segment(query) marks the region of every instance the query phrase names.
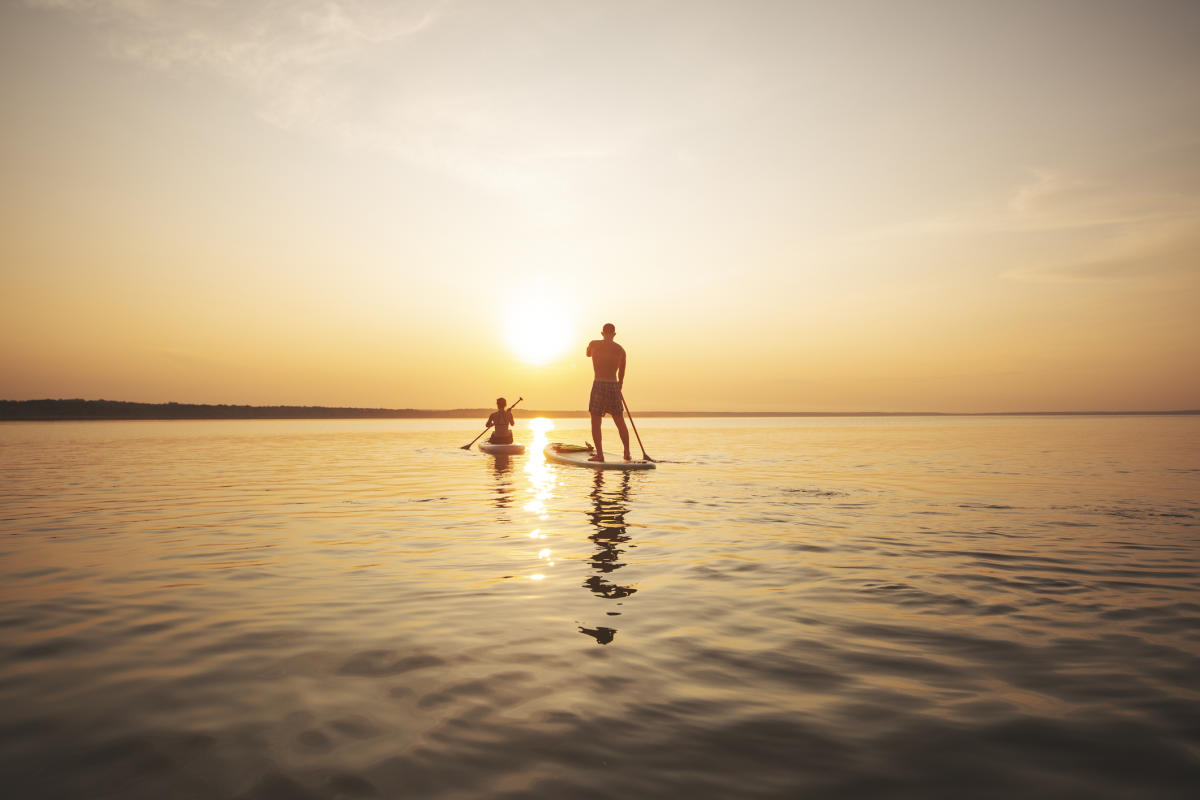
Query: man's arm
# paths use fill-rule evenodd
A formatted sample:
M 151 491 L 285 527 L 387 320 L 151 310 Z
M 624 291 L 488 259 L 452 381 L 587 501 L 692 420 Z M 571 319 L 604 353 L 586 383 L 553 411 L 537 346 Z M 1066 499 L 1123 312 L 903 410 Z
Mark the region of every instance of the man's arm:
M 594 343 L 595 345 L 595 340 L 593 340 L 588 343 L 586 351 L 586 357 L 592 357 L 592 350 Z
M 623 387 L 623 383 L 626 371 L 626 353 L 623 347 L 620 351 L 620 360 L 618 370 L 618 381 L 619 387 Z
M 494 421 L 495 413 L 493 412 L 489 417 L 485 425 L 485 429 L 494 426 Z

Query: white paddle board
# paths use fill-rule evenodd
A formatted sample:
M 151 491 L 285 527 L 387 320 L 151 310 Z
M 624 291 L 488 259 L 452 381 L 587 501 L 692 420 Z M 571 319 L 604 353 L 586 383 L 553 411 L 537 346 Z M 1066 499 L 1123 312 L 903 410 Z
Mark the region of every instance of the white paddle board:
M 519 455 L 525 453 L 525 445 L 516 443 L 498 444 L 483 441 L 478 446 L 480 451 L 494 455 Z
M 656 466 L 654 462 L 643 460 L 626 461 L 621 458 L 615 458 L 606 454 L 605 460 L 601 462 L 587 460 L 594 455 L 593 451 L 583 450 L 558 450 L 562 443 L 552 443 L 545 446 L 543 453 L 548 461 L 568 465 L 580 466 L 595 469 L 614 469 L 635 470 L 654 469 Z

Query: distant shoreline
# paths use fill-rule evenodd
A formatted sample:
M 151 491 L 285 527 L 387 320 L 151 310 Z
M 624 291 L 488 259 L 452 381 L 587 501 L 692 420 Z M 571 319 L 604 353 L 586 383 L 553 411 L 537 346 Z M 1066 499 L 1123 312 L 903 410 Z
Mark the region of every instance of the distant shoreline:
M 64 399 L 42 399 L 21 401 L 0 400 L 0 421 L 177 420 L 260 419 L 470 419 L 486 417 L 494 408 L 435 409 L 403 409 L 306 406 L 268 406 L 174 403 L 146 403 L 100 400 Z M 1002 412 L 882 412 L 870 411 L 848 412 L 829 411 L 809 412 L 734 411 L 640 411 L 637 416 L 648 418 L 809 418 L 832 417 L 975 417 L 1002 416 L 1173 416 L 1200 415 L 1200 409 L 1161 411 L 1024 411 Z M 519 417 L 588 418 L 584 410 L 538 410 L 518 408 L 514 413 Z

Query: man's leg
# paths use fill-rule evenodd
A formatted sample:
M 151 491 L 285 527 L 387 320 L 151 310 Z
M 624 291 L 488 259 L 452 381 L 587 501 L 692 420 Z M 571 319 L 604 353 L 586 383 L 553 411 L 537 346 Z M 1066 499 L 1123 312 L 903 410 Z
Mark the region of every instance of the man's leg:
M 602 430 L 602 423 L 603 415 L 595 412 L 591 412 L 591 421 L 592 437 L 594 441 L 596 452 L 589 460 L 598 461 L 603 461 Z
M 615 414 L 613 418 L 622 442 L 624 450 L 624 459 L 627 461 L 631 460 L 629 434 L 623 414 Z

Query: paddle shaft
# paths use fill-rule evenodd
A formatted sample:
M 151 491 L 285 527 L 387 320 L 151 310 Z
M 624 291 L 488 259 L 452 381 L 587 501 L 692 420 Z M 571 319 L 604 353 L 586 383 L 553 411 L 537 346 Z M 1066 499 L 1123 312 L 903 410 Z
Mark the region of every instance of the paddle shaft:
M 621 395 L 625 410 L 629 418 L 630 425 L 632 426 L 643 455 L 643 460 L 654 462 L 656 460 L 648 456 L 642 443 L 634 421 L 632 413 L 622 393 Z
M 460 449 L 465 449 L 469 450 L 472 445 L 487 432 L 489 426 L 485 426 L 484 430 L 466 445 L 461 447 Z M 511 412 L 523 399 L 523 397 L 519 397 L 519 399 L 506 409 Z

